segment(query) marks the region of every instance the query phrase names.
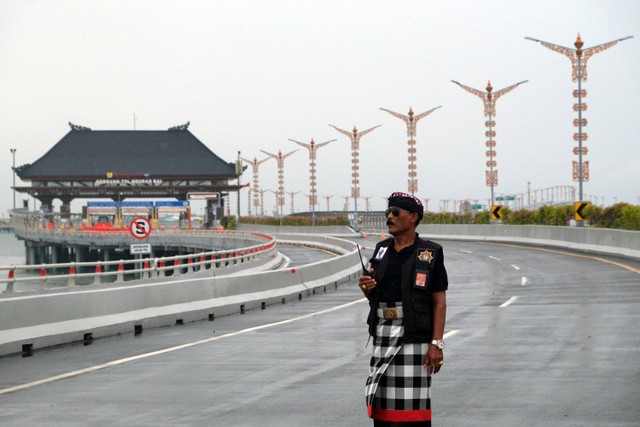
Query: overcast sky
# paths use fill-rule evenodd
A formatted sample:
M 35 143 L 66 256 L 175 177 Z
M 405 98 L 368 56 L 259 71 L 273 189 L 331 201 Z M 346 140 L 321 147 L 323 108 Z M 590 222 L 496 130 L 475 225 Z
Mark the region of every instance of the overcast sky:
M 286 153 L 299 147 L 287 139 L 319 142 L 338 139 L 317 152 L 317 187 L 319 196 L 332 195 L 331 209 L 340 208 L 351 189 L 350 141 L 327 124 L 350 130 L 383 125 L 361 139 L 361 195 L 371 197 L 372 209 L 384 209 L 384 197 L 395 191 L 407 191 L 407 139 L 405 123 L 383 111 L 381 107 L 406 114 L 411 106 L 416 113 L 443 106 L 417 124 L 418 196 L 431 199 L 429 209 L 438 211 L 440 200 L 489 199 L 490 190 L 485 183 L 485 121 L 481 100 L 451 83 L 451 79 L 482 90 L 490 79 L 495 91 L 523 80 L 529 81 L 498 100 L 496 120 L 496 158 L 500 181 L 495 194 L 513 194 L 546 187 L 573 185 L 571 165 L 575 133 L 570 60 L 523 37 L 527 36 L 571 47 L 579 31 L 586 47 L 631 35 L 635 36 L 589 59 L 586 110 L 590 172 L 590 180 L 583 188 L 587 195 L 602 197 L 606 205 L 619 201 L 639 203 L 640 191 L 640 33 L 640 1 L 616 1 L 475 1 L 299 1 L 164 1 L 47 1 L 1 0 L 0 9 L 0 203 L 3 215 L 12 205 L 10 148 L 17 148 L 16 165 L 35 162 L 69 131 L 68 121 L 97 130 L 124 130 L 136 128 L 140 130 L 161 130 L 190 121 L 190 131 L 225 161 L 235 161 L 239 149 L 245 158 L 266 158 L 260 150 Z M 296 211 L 308 209 L 308 153 L 303 148 L 285 161 L 285 190 L 301 192 L 295 198 Z M 260 167 L 261 187 L 277 189 L 276 161 L 271 160 Z M 265 207 L 273 209 L 275 196 L 267 195 Z M 242 193 L 242 215 L 246 214 L 247 197 Z M 319 198 L 319 209 L 326 209 L 325 199 Z M 251 180 L 251 173 L 244 173 L 243 182 Z

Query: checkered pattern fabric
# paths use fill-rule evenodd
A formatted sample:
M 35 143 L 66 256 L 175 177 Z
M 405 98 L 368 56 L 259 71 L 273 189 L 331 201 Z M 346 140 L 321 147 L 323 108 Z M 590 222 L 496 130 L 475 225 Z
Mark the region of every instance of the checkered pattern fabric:
M 431 377 L 423 365 L 424 356 L 428 349 L 428 343 L 402 343 L 403 332 L 402 319 L 384 320 L 379 318 L 373 345 L 373 352 L 370 363 L 370 374 L 365 387 L 366 400 L 369 416 L 375 419 L 395 422 L 410 421 L 431 421 L 430 395 Z M 393 304 L 380 303 L 380 307 L 393 306 Z

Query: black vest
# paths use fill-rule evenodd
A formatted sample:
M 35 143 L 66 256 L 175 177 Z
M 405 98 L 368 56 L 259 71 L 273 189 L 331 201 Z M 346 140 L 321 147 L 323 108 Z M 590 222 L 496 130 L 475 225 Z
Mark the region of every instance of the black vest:
M 432 292 L 446 290 L 448 286 L 446 271 L 444 265 L 442 246 L 434 242 L 422 239 L 416 236 L 411 255 L 402 267 L 401 289 L 402 297 L 404 336 L 404 342 L 431 342 L 433 333 L 433 314 Z M 389 261 L 389 256 L 385 251 L 392 250 L 393 238 L 389 238 L 377 244 L 370 263 L 374 270 L 373 277 L 379 284 L 382 280 Z M 370 335 L 374 335 L 377 322 L 378 293 L 375 289 L 369 296 L 370 312 L 367 320 Z

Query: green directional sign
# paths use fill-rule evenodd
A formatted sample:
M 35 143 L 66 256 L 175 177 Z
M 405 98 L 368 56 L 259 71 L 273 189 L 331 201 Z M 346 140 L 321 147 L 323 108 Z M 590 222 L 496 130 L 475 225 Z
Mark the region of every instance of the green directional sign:
M 470 207 L 474 210 L 481 210 L 483 207 L 483 205 L 479 204 L 474 204 Z
M 505 199 L 501 196 L 497 196 L 496 198 L 495 196 L 495 200 L 499 201 L 503 201 Z

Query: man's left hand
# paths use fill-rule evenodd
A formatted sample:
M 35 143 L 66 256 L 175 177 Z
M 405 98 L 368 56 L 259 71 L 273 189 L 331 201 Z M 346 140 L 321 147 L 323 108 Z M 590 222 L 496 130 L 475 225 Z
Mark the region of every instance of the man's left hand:
M 429 373 L 434 374 L 438 373 L 442 367 L 444 363 L 443 358 L 443 351 L 438 348 L 434 345 L 430 344 L 427 352 L 425 355 L 424 366 L 428 369 Z

